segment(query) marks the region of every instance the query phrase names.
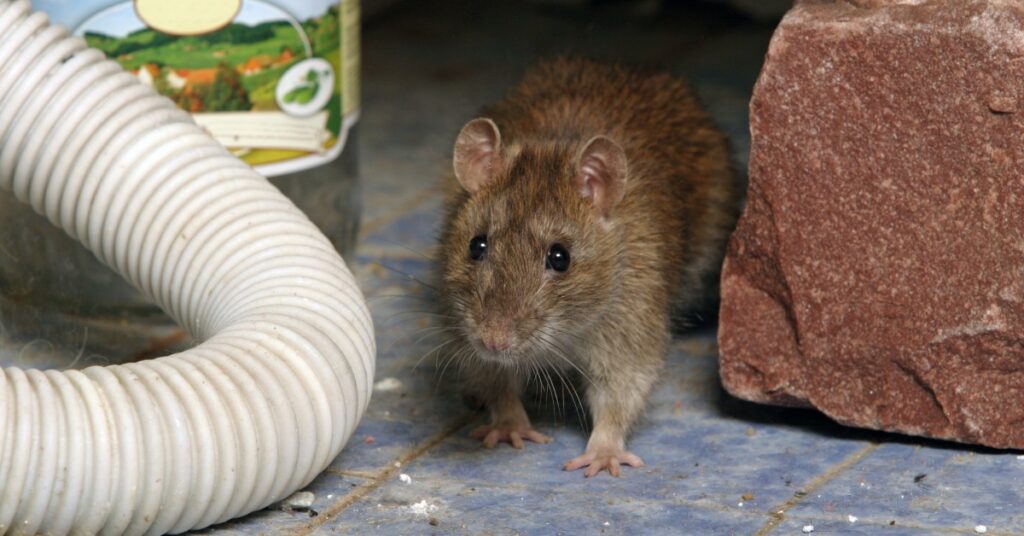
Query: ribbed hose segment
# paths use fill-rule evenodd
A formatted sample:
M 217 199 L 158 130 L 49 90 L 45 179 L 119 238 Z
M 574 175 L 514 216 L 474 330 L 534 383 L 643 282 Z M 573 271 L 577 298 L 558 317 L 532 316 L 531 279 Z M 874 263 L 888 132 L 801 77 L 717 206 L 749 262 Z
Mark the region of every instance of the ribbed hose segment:
M 39 13 L 33 13 L 27 1 L 0 0 L 0 185 L 80 241 L 108 265 L 148 295 L 203 343 L 188 352 L 132 364 L 67 371 L 4 369 L 0 375 L 0 534 L 147 534 L 178 533 L 234 518 L 276 502 L 312 480 L 340 452 L 367 406 L 372 384 L 375 350 L 370 317 L 351 273 L 326 239 L 295 206 L 252 169 L 229 154 L 169 102 Z

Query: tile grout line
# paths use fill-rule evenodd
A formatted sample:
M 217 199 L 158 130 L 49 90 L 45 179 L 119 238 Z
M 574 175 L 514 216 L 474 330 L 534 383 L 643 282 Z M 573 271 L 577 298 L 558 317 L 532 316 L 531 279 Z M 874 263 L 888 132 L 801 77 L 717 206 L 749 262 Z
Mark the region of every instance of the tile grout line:
M 360 226 L 360 230 L 358 238 L 360 241 L 364 240 L 367 236 L 406 215 L 432 198 L 438 196 L 438 189 L 427 188 L 423 191 L 401 204 L 394 210 L 385 215 L 382 215 L 366 222 Z
M 376 257 L 398 260 L 421 259 L 429 261 L 434 261 L 436 257 L 426 255 L 427 254 L 399 246 L 394 249 L 383 248 L 379 246 L 368 246 L 362 245 L 362 248 L 358 254 L 363 255 L 373 258 Z M 374 247 L 376 250 L 368 250 L 367 247 Z
M 862 460 L 880 447 L 880 443 L 871 443 L 849 456 L 824 473 L 813 479 L 808 485 L 801 488 L 802 493 L 798 493 L 782 504 L 769 511 L 770 520 L 756 532 L 754 536 L 767 536 L 785 520 L 784 513 L 799 504 L 802 500 L 827 483 L 831 481 L 848 469 Z
M 367 480 L 375 480 L 380 473 L 353 470 L 333 469 L 329 467 L 322 472 L 340 477 L 352 477 L 361 478 Z
M 459 431 L 478 417 L 478 413 L 472 412 L 465 414 L 451 426 L 438 434 L 432 437 L 410 452 L 402 456 L 397 460 L 398 466 L 390 465 L 377 474 L 370 482 L 363 484 L 343 497 L 329 508 L 321 512 L 319 516 L 289 533 L 295 536 L 302 536 L 332 520 L 357 501 L 363 498 L 390 480 L 404 467 Z

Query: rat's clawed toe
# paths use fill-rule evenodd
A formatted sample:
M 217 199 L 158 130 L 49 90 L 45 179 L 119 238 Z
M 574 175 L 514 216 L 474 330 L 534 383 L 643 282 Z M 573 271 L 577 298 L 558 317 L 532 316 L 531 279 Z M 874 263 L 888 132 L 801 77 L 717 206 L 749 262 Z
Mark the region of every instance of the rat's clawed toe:
M 537 431 L 528 424 L 500 424 L 498 425 L 483 425 L 473 430 L 470 434 L 471 438 L 481 440 L 485 448 L 494 448 L 499 442 L 505 442 L 517 449 L 522 449 L 525 445 L 524 440 L 540 444 L 550 443 L 553 439 Z
M 621 473 L 621 465 L 624 464 L 633 467 L 642 467 L 644 464 L 640 457 L 621 449 L 602 449 L 600 450 L 589 450 L 582 455 L 571 460 L 564 465 L 564 470 L 571 471 L 587 466 L 584 476 L 588 478 L 606 470 L 613 476 L 619 477 Z

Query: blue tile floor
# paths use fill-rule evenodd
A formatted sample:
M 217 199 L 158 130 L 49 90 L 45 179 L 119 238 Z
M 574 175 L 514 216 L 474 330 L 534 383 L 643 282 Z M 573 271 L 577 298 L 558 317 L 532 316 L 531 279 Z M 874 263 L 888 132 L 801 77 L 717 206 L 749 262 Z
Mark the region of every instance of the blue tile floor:
M 360 137 L 365 206 L 363 230 L 357 258 L 351 259 L 373 311 L 379 349 L 377 385 L 370 407 L 347 447 L 322 475 L 305 488 L 316 496 L 310 512 L 274 507 L 201 532 L 221 534 L 677 534 L 1024 534 L 1024 455 L 844 428 L 813 412 L 760 406 L 733 399 L 720 388 L 713 327 L 682 335 L 675 340 L 663 379 L 650 401 L 648 414 L 630 439 L 631 449 L 648 463 L 618 479 L 603 475 L 590 479 L 560 470 L 563 462 L 582 452 L 587 438 L 575 411 L 537 402 L 529 407 L 539 430 L 555 438 L 551 444 L 486 450 L 466 435 L 485 418 L 463 403 L 429 353 L 443 342 L 430 328 L 432 254 L 440 213 L 438 179 L 447 169 L 453 136 L 480 106 L 499 97 L 535 57 L 567 52 L 666 66 L 689 79 L 734 143 L 737 164 L 742 170 L 749 146 L 745 107 L 771 33 L 771 26 L 748 21 L 721 8 L 680 1 L 659 12 L 629 11 L 635 3 L 605 2 L 583 11 L 579 2 L 408 2 L 366 24 L 364 31 L 364 99 Z

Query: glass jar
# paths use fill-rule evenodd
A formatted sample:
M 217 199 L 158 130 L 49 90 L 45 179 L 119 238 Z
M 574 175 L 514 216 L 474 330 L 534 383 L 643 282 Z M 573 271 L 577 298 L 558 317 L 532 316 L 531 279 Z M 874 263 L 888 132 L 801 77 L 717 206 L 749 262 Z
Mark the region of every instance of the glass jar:
M 344 257 L 349 258 L 354 250 L 361 210 L 356 142 L 359 94 L 359 1 L 350 0 L 209 0 L 209 21 L 176 13 L 176 0 L 34 0 L 34 9 L 48 12 L 52 21 L 67 27 L 193 115 L 194 120 L 240 158 L 252 164 L 315 222 Z M 4 190 L 0 195 L 0 364 L 40 368 L 105 364 L 156 356 L 189 346 L 188 336 L 145 297 L 106 267 L 90 252 Z

